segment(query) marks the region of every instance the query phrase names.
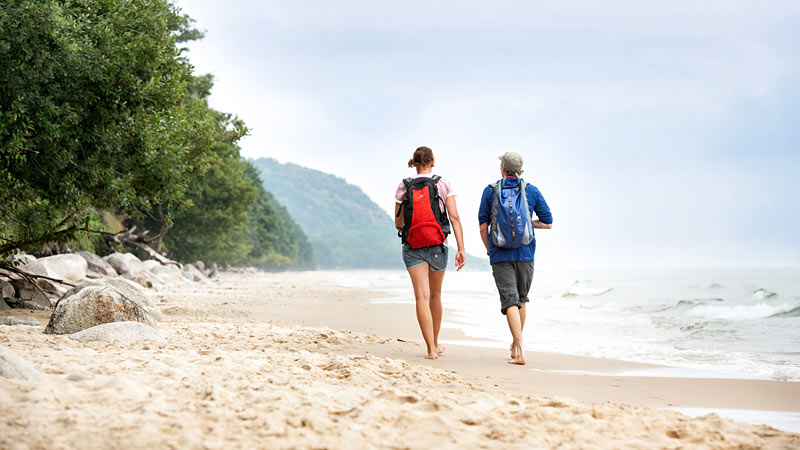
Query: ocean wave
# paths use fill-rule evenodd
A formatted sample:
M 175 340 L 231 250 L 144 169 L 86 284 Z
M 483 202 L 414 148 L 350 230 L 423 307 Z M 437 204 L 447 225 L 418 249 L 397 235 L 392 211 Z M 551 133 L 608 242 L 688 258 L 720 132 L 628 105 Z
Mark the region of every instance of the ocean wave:
M 774 306 L 762 302 L 757 304 L 747 305 L 720 306 L 714 305 L 697 305 L 690 310 L 687 314 L 690 316 L 712 320 L 729 320 L 733 321 L 742 320 L 750 320 L 763 319 L 790 312 L 799 309 L 798 305 L 788 304 L 778 305 Z
M 782 312 L 774 314 L 769 318 L 775 318 L 796 317 L 800 317 L 800 306 L 798 306 L 794 308 L 787 311 Z
M 776 297 L 778 295 L 777 293 L 768 291 L 762 288 L 760 288 L 752 292 L 753 296 L 757 298 L 762 300 L 769 299 Z
M 571 297 L 584 296 L 600 296 L 609 292 L 613 290 L 613 288 L 609 288 L 597 287 L 589 286 L 579 281 L 575 281 L 575 282 L 569 289 L 566 293 L 562 294 L 562 296 L 567 298 Z

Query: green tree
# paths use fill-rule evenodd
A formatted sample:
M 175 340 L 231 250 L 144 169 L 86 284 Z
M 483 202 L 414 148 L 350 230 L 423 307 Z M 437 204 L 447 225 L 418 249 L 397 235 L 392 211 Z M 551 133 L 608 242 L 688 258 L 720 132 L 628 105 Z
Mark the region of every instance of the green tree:
M 200 99 L 191 96 L 192 70 L 175 43 L 193 36 L 187 21 L 170 2 L 154 0 L 85 0 L 77 2 L 10 0 L 0 6 L 0 264 L 6 263 L 10 250 L 51 241 L 67 241 L 86 225 L 94 210 L 124 210 L 133 215 L 159 204 L 188 205 L 186 194 L 190 179 L 203 173 L 218 156 L 211 150 L 222 143 L 234 144 L 245 131 L 221 118 Z

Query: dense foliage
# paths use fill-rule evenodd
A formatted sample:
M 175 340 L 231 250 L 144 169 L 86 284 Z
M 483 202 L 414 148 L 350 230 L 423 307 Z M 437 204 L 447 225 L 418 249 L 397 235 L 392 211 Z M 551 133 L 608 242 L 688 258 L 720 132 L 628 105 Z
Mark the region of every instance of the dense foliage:
M 209 107 L 206 100 L 212 86 L 211 76 L 195 76 L 177 44 L 203 36 L 188 17 L 166 0 L 85 0 L 73 2 L 38 0 L 13 0 L 0 2 L 0 265 L 8 264 L 12 249 L 30 249 L 48 242 L 71 242 L 83 248 L 102 244 L 78 232 L 103 227 L 102 217 L 110 211 L 162 237 L 168 256 L 185 261 L 198 259 L 231 264 L 252 262 L 274 267 L 312 266 L 310 248 L 301 230 L 262 187 L 252 167 L 240 157 L 236 143 L 246 132 L 244 124 Z
M 28 244 L 71 239 L 95 209 L 124 209 L 132 213 L 158 203 L 184 203 L 188 178 L 206 169 L 213 159 L 208 151 L 212 142 L 234 142 L 242 131 L 218 126 L 214 114 L 201 102 L 190 100 L 187 89 L 192 70 L 176 48 L 176 37 L 186 20 L 169 4 L 163 1 L 119 0 L 71 2 L 12 0 L 0 7 L 0 238 L 0 254 Z

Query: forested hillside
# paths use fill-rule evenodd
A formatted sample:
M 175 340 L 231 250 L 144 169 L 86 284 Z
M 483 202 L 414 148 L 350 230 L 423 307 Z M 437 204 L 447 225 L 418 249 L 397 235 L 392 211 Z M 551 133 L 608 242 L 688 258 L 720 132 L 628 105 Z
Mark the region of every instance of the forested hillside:
M 314 250 L 316 264 L 320 268 L 403 268 L 400 244 L 391 217 L 368 197 L 359 187 L 349 184 L 344 180 L 335 176 L 289 163 L 284 165 L 271 158 L 262 158 L 252 162 L 260 171 L 266 189 L 273 193 L 279 202 L 286 206 L 291 215 L 305 231 Z

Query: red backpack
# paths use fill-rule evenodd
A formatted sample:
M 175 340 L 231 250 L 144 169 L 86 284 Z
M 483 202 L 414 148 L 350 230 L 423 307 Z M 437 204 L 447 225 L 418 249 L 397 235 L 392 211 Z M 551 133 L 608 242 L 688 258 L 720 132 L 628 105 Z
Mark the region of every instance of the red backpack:
M 404 214 L 404 227 L 397 233 L 404 244 L 408 243 L 414 249 L 430 246 L 443 245 L 446 237 L 450 232 L 450 225 L 446 209 L 441 207 L 437 184 L 441 177 L 435 174 L 433 177 L 427 177 L 407 178 L 403 180 L 406 188 L 405 198 L 402 203 L 397 215 Z

